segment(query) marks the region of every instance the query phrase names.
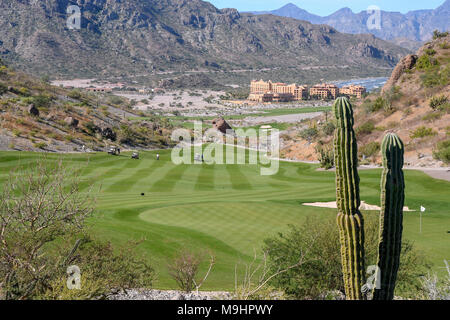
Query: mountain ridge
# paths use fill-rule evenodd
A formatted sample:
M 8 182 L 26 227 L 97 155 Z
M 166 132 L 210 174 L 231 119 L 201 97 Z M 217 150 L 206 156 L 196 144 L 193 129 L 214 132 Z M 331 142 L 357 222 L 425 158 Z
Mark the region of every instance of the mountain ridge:
M 218 9 L 208 2 L 197 0 L 132 0 L 124 2 L 109 0 L 89 0 L 77 2 L 82 14 L 81 30 L 69 30 L 66 25 L 67 14 L 65 9 L 74 2 L 66 0 L 42 0 L 38 2 L 27 0 L 1 1 L 0 2 L 0 55 L 14 66 L 34 74 L 50 74 L 60 76 L 119 76 L 127 74 L 164 72 L 174 70 L 218 70 L 267 68 L 272 69 L 296 66 L 346 66 L 353 70 L 363 70 L 369 67 L 387 70 L 392 68 L 407 51 L 369 35 L 349 35 L 337 32 L 333 27 L 315 25 L 294 19 L 271 16 L 258 16 L 239 12 L 235 9 Z
M 327 16 L 321 16 L 312 14 L 305 10 L 300 8 L 294 4 L 290 3 L 276 10 L 259 12 L 257 11 L 250 12 L 253 14 L 272 14 L 282 16 L 286 16 L 288 11 L 290 12 L 289 17 L 305 20 L 315 24 L 324 24 L 329 25 L 341 32 L 356 34 L 359 33 L 370 33 L 382 39 L 392 41 L 401 38 L 416 42 L 416 48 L 420 47 L 420 42 L 431 40 L 433 30 L 445 31 L 450 28 L 450 0 L 448 0 L 435 9 L 417 10 L 406 13 L 381 11 L 381 29 L 368 30 L 366 23 L 370 15 L 365 10 L 357 13 L 348 8 L 343 8 Z

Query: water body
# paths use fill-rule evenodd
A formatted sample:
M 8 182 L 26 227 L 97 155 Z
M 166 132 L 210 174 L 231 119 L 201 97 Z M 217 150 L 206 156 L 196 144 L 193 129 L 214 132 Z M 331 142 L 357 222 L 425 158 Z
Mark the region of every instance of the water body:
M 386 77 L 380 77 L 376 78 L 370 78 L 354 79 L 350 80 L 338 81 L 332 82 L 335 84 L 339 87 L 341 87 L 349 85 L 361 85 L 367 88 L 368 93 L 369 92 L 382 88 L 387 81 L 389 79 Z

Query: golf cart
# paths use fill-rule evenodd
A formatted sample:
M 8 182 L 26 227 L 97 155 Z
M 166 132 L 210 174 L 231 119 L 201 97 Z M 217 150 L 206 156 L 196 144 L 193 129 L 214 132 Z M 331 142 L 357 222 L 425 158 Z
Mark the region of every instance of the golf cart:
M 137 152 L 133 152 L 131 158 L 134 159 L 139 159 L 139 153 Z
M 112 155 L 116 155 L 120 154 L 120 152 L 118 148 L 113 146 L 111 146 L 108 150 L 108 154 Z

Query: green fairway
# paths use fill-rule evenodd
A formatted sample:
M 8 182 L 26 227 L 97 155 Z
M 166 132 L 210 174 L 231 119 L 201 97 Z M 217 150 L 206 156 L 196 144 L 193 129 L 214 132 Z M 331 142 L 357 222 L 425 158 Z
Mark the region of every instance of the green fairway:
M 141 152 L 141 160 L 130 160 L 130 153 L 115 157 L 101 153 L 93 154 L 61 155 L 51 154 L 45 156 L 47 161 L 55 161 L 62 157 L 67 165 L 82 169 L 84 191 L 91 182 L 101 186 L 95 216 L 89 221 L 93 233 L 116 244 L 120 244 L 133 239 L 146 239 L 138 248 L 153 264 L 158 273 L 156 287 L 161 289 L 176 288 L 175 282 L 168 276 L 166 264 L 180 248 L 191 248 L 197 251 L 210 251 L 215 254 L 217 263 L 202 290 L 229 290 L 234 288 L 234 270 L 236 264 L 251 262 L 254 250 L 260 249 L 264 239 L 286 229 L 288 224 L 301 224 L 307 216 L 335 216 L 337 210 L 302 206 L 304 202 L 326 202 L 335 200 L 335 176 L 333 172 L 318 172 L 315 165 L 281 162 L 278 174 L 271 176 L 261 176 L 259 167 L 255 165 L 210 165 L 203 164 L 175 166 L 171 161 L 170 150 L 165 151 Z M 406 205 L 416 211 L 422 205 L 428 209 L 423 218 L 423 232 L 419 234 L 419 212 L 405 212 L 404 237 L 413 240 L 418 248 L 422 249 L 435 265 L 434 270 L 440 272 L 444 259 L 450 259 L 450 198 L 450 182 L 433 179 L 419 171 L 406 171 Z M 379 204 L 381 170 L 361 170 L 361 199 L 370 204 Z M 19 166 L 25 166 L 43 155 L 35 153 L 15 152 L 0 152 L 0 181 L 6 180 L 9 171 Z M 156 153 L 161 154 L 161 160 L 156 161 Z

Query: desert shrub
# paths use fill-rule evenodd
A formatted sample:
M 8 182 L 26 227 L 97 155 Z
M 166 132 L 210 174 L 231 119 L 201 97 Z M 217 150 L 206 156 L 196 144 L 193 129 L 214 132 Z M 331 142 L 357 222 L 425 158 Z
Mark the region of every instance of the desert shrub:
M 447 164 L 450 163 L 450 140 L 446 140 L 438 143 L 434 152 L 433 153 L 434 158 L 438 160 L 442 161 Z
M 275 237 L 264 240 L 269 259 L 269 267 L 273 270 L 278 270 L 293 264 L 301 251 L 305 255 L 303 264 L 275 277 L 271 285 L 283 291 L 293 299 L 324 299 L 329 292 L 336 291 L 344 293 L 344 286 L 342 277 L 339 235 L 335 217 L 326 218 L 308 218 L 302 226 L 290 226 L 290 230 Z M 423 255 L 415 249 L 412 243 L 407 240 L 403 240 L 402 245 L 401 261 L 396 290 L 396 294 L 405 297 L 409 297 L 416 293 L 421 284 L 420 279 L 431 266 Z M 365 214 L 365 252 L 366 266 L 375 265 L 378 253 L 379 233 L 379 219 L 377 214 Z
M 384 108 L 386 101 L 382 98 L 384 97 L 379 97 L 372 103 L 373 102 L 368 102 L 363 104 L 363 107 L 366 113 L 370 113 L 375 112 Z
M 428 273 L 426 276 L 422 277 L 422 288 L 418 294 L 415 298 L 415 300 L 446 300 L 446 301 L 450 300 L 450 266 L 448 261 L 444 261 L 446 267 L 447 275 L 443 279 L 439 279 L 437 275 Z
M 48 245 L 52 244 L 58 238 L 71 233 L 82 228 L 85 218 L 90 215 L 93 209 L 89 193 L 85 195 L 78 194 L 79 179 L 74 172 L 68 174 L 61 162 L 50 164 L 44 161 L 40 161 L 35 164 L 30 164 L 27 169 L 17 170 L 11 170 L 9 179 L 3 184 L 3 189 L 0 195 L 0 223 L 1 227 L 0 240 L 2 244 L 0 248 L 0 276 L 4 298 L 9 299 L 29 299 L 45 288 L 54 271 L 56 261 L 48 255 Z
M 169 274 L 176 282 L 180 289 L 187 293 L 192 292 L 196 287 L 197 280 L 196 279 L 198 275 L 200 264 L 204 261 L 203 255 L 186 250 L 181 250 L 175 257 L 168 265 Z
M 432 56 L 436 54 L 436 50 L 432 49 L 433 48 L 429 48 L 425 50 L 425 53 L 428 55 Z
M 441 96 L 435 96 L 430 99 L 429 106 L 434 110 L 436 110 L 441 106 L 448 102 L 448 98 L 444 95 L 439 95 Z
M 316 147 L 316 152 L 318 155 L 319 160 L 321 168 L 323 168 L 327 170 L 330 169 L 334 167 L 334 152 L 332 147 L 320 145 Z
M 326 122 L 322 127 L 322 129 L 323 133 L 327 136 L 329 136 L 333 135 L 335 128 L 336 128 L 333 122 Z
M 82 96 L 80 91 L 75 89 L 76 90 L 72 90 L 68 93 L 68 97 L 74 99 L 79 100 Z
M 96 132 L 97 126 L 93 123 L 95 122 L 89 121 L 85 123 L 84 126 L 89 134 L 92 135 L 94 135 Z
M 314 139 L 318 134 L 318 130 L 315 128 L 309 128 L 302 130 L 299 135 L 301 136 L 300 137 L 306 140 L 310 141 Z
M 126 101 L 125 99 L 119 96 L 118 96 L 113 95 L 108 98 L 108 103 L 116 105 L 121 105 L 125 103 Z
M 450 78 L 450 65 L 446 65 L 443 69 L 439 70 L 440 69 L 436 67 L 430 69 L 425 72 L 425 74 L 421 75 L 421 79 L 424 86 L 427 87 L 444 86 L 448 84 L 449 84 Z
M 440 77 L 438 72 L 435 72 L 432 71 L 428 72 L 424 73 L 426 74 L 421 75 L 421 79 L 424 86 L 429 88 L 437 86 L 440 84 Z
M 371 142 L 361 146 L 359 149 L 359 153 L 367 157 L 371 157 L 377 155 L 379 152 L 381 147 L 379 142 Z
M 69 142 L 73 142 L 75 139 L 73 136 L 68 134 L 69 135 L 65 135 L 64 138 L 65 140 Z
M 47 147 L 47 144 L 43 142 L 38 142 L 40 143 L 36 143 L 35 142 L 34 147 L 39 149 L 43 149 Z
M 397 86 L 393 86 L 395 87 L 391 87 L 388 91 L 384 93 L 383 98 L 384 98 L 384 102 L 383 106 L 382 106 L 386 113 L 392 110 L 392 103 L 397 100 L 401 98 L 402 94 L 399 87 Z
M 439 45 L 441 49 L 448 49 L 450 48 L 450 44 L 448 42 L 444 42 Z
M 432 122 L 441 118 L 442 117 L 442 113 L 438 112 L 433 112 L 428 114 L 423 117 L 422 118 L 423 121 Z
M 51 102 L 51 98 L 47 96 L 43 95 L 40 95 L 32 97 L 32 102 L 36 107 L 41 108 L 48 108 Z
M 420 126 L 422 127 L 418 127 L 416 130 L 412 131 L 410 135 L 411 139 L 424 138 L 424 137 L 433 136 L 437 135 L 437 134 L 432 128 L 428 128 L 424 126 Z
M 368 121 L 366 122 L 360 126 L 355 130 L 356 134 L 361 135 L 366 135 L 372 133 L 375 129 L 375 125 L 372 121 Z
M 434 30 L 433 34 L 433 38 L 434 40 L 445 37 L 450 33 L 446 32 L 441 32 L 438 30 Z
M 420 56 L 416 63 L 416 68 L 419 70 L 428 70 L 437 65 L 438 63 L 436 59 L 427 54 L 423 54 L 425 55 Z
M 0 95 L 2 95 L 8 91 L 8 87 L 2 83 L 0 83 Z

